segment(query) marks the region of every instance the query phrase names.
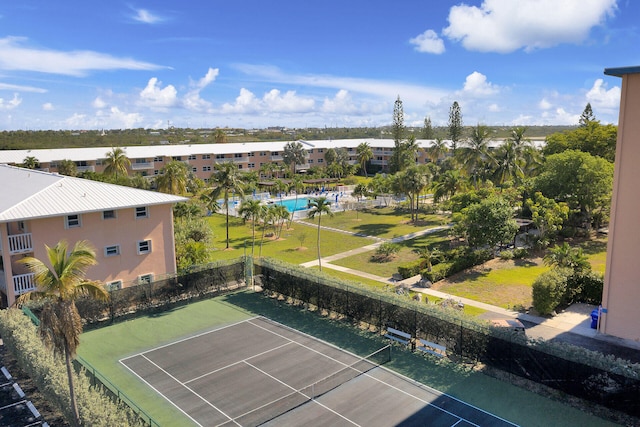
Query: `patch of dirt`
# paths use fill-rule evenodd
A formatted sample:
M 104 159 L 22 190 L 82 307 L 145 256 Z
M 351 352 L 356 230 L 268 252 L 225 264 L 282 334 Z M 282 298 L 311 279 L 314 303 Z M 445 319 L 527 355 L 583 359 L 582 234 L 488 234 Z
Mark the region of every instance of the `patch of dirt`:
M 302 247 L 298 247 L 294 250 L 299 251 L 305 251 L 309 248 L 305 247 L 301 246 Z

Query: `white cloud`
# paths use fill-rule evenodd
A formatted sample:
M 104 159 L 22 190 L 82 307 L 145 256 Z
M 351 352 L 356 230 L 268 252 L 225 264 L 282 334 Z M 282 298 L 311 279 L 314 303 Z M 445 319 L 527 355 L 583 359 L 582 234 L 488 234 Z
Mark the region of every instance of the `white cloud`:
M 466 77 L 463 89 L 463 93 L 473 96 L 484 96 L 491 95 L 495 94 L 499 92 L 499 88 L 495 85 L 487 81 L 487 77 L 481 73 L 475 71 Z
M 13 37 L 0 38 L 0 70 L 32 71 L 45 73 L 75 76 L 86 76 L 90 70 L 114 70 L 118 69 L 139 70 L 157 70 L 165 67 L 128 58 L 119 58 L 110 55 L 92 51 L 72 51 L 68 52 L 28 47 L 24 46 L 25 38 Z
M 138 127 L 141 122 L 142 124 L 143 118 L 140 113 L 127 113 L 123 112 L 116 107 L 111 107 L 106 113 L 98 112 L 97 117 L 103 119 L 105 123 L 108 123 L 110 128 L 121 128 L 125 129 Z
M 194 82 L 190 82 L 191 89 L 185 96 L 183 100 L 183 106 L 188 110 L 198 112 L 210 111 L 211 107 L 211 103 L 201 98 L 200 92 L 214 81 L 219 74 L 219 69 L 215 69 L 209 68 L 204 77 Z
M 42 109 L 45 111 L 54 111 L 55 109 L 52 103 L 48 102 L 42 105 Z
M 536 124 L 546 124 L 569 125 L 575 125 L 579 122 L 580 114 L 572 114 L 568 112 L 563 108 L 556 108 L 555 110 L 545 111 L 541 114 L 542 122 Z
M 416 37 L 409 40 L 411 44 L 415 45 L 415 51 L 427 53 L 440 54 L 444 52 L 445 48 L 443 40 L 439 37 L 435 31 L 429 29 L 424 32 Z
M 10 84 L 0 83 L 0 90 L 6 90 L 22 92 L 45 93 L 48 91 L 46 89 L 29 86 L 17 85 Z
M 544 110 L 548 110 L 552 108 L 554 106 L 545 98 L 543 98 L 539 103 L 538 105 L 540 109 Z
M 607 90 L 607 86 L 602 79 L 596 79 L 591 89 L 587 92 L 586 97 L 587 101 L 591 104 L 594 109 L 601 109 L 611 113 L 619 107 L 621 94 L 621 90 L 619 86 L 615 86 Z
M 152 108 L 159 108 L 161 109 L 175 106 L 177 102 L 177 91 L 173 85 L 168 85 L 161 89 L 161 84 L 155 76 L 149 80 L 147 85 L 140 93 L 139 104 Z
M 96 97 L 92 103 L 92 106 L 97 109 L 101 109 L 106 107 L 107 105 L 107 104 L 100 96 Z
M 19 106 L 22 102 L 22 100 L 17 93 L 15 93 L 12 99 L 8 99 L 0 98 L 0 110 L 11 110 Z
M 498 104 L 493 103 L 488 106 L 488 110 L 491 112 L 501 112 L 502 110 Z
M 547 48 L 564 43 L 578 44 L 584 41 L 593 27 L 599 25 L 608 17 L 613 16 L 617 8 L 615 0 L 518 0 L 484 0 L 480 7 L 463 4 L 452 7 L 449 14 L 449 26 L 443 30 L 443 34 L 452 40 L 461 42 L 466 49 L 475 51 L 507 53 L 523 48 L 528 51 L 535 49 Z
M 244 88 L 241 88 L 239 96 L 235 98 L 235 103 L 232 104 L 226 103 L 222 106 L 223 113 L 253 113 L 259 110 L 259 101 L 252 92 Z
M 264 95 L 263 100 L 265 110 L 273 112 L 302 113 L 312 111 L 314 107 L 315 101 L 311 98 L 306 98 L 298 96 L 295 91 L 288 91 L 283 94 L 278 89 L 273 89 Z
M 144 9 L 133 9 L 137 13 L 133 17 L 134 20 L 139 22 L 148 24 L 152 24 L 165 20 L 161 17 L 152 13 L 148 10 Z

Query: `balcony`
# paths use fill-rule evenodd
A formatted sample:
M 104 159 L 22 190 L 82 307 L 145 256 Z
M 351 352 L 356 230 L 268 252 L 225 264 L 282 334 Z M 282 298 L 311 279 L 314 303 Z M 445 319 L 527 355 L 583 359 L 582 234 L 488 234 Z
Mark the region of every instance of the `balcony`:
M 154 169 L 155 165 L 154 162 L 142 162 L 138 163 L 131 163 L 131 169 L 134 170 L 139 170 Z
M 234 157 L 233 160 L 234 163 L 245 163 L 249 161 L 249 158 L 247 157 Z
M 33 251 L 32 237 L 32 233 L 23 233 L 25 234 L 8 235 L 9 247 L 9 254 L 19 254 L 31 252 Z
M 282 161 L 283 159 L 283 157 L 278 155 L 272 155 L 271 158 L 272 161 Z
M 14 292 L 16 296 L 17 296 L 30 291 L 36 290 L 34 279 L 34 273 L 29 273 L 25 274 L 17 275 L 13 276 Z
M 86 165 L 88 166 L 77 166 L 76 168 L 78 173 L 85 172 L 95 172 L 95 166 L 91 165 Z

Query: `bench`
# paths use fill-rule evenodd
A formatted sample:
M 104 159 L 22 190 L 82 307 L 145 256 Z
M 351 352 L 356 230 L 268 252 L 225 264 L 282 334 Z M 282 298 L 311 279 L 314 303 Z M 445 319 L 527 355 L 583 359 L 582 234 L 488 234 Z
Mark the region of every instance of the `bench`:
M 434 355 L 438 357 L 442 357 L 446 356 L 446 347 L 423 339 L 419 339 L 416 348 L 417 350 Z
M 387 327 L 387 332 L 384 336 L 387 338 L 400 343 L 404 345 L 409 345 L 411 339 L 411 335 L 409 334 L 393 328 Z

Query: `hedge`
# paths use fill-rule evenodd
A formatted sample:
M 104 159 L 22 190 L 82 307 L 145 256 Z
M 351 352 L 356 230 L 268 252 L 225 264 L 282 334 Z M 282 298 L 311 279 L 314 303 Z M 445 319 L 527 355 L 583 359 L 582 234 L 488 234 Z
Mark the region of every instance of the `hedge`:
M 16 359 L 20 367 L 34 382 L 47 401 L 60 410 L 66 420 L 71 423 L 73 416 L 70 409 L 70 399 L 66 369 L 64 360 L 45 347 L 38 334 L 37 329 L 28 318 L 19 309 L 7 309 L 0 312 L 0 334 L 7 348 Z M 74 383 L 77 401 L 82 426 L 108 427 L 117 426 L 146 426 L 127 406 L 116 404 L 103 395 L 101 391 L 91 386 L 87 375 L 75 373 Z

